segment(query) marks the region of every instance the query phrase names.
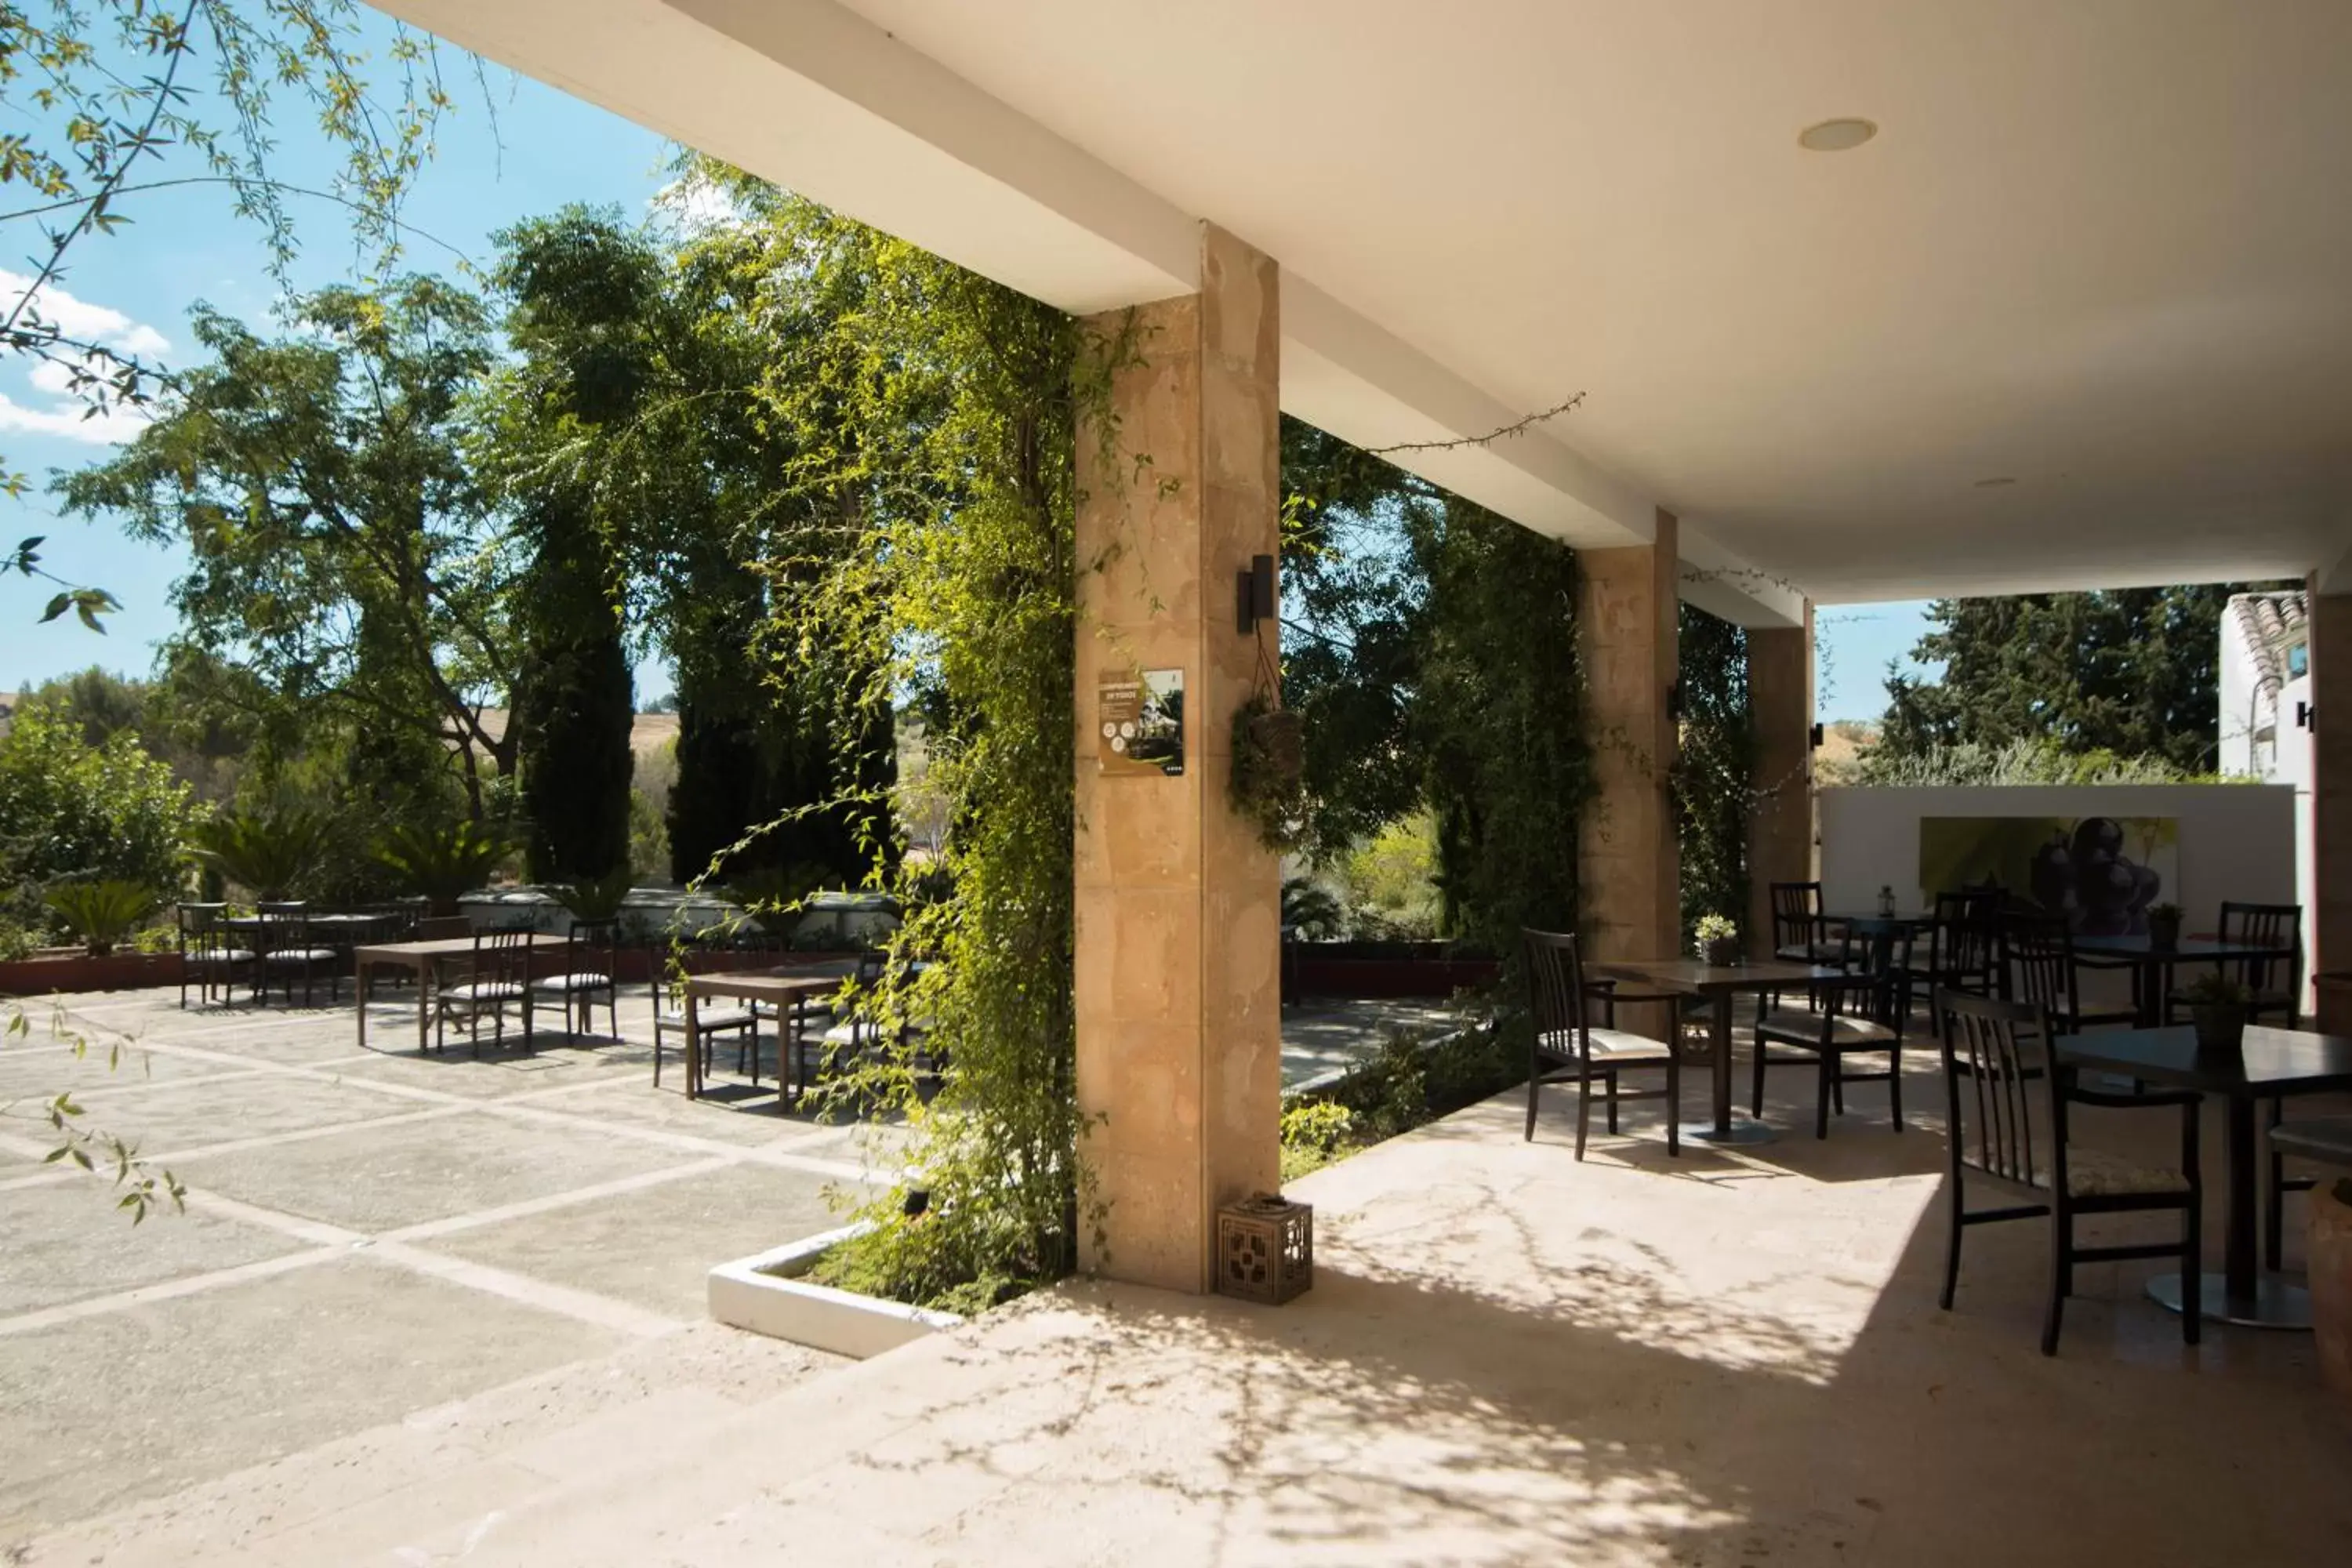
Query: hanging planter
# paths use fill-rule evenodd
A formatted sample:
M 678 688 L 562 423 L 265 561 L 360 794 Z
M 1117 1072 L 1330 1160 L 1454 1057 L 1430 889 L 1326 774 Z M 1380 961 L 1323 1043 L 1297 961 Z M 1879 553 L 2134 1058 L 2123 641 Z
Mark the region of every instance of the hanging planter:
M 1270 849 L 1284 853 L 1298 847 L 1306 837 L 1306 804 L 1303 784 L 1303 727 L 1297 713 L 1276 706 L 1277 700 L 1262 689 L 1246 700 L 1234 715 L 1229 798 L 1234 810 L 1255 824 L 1262 842 Z

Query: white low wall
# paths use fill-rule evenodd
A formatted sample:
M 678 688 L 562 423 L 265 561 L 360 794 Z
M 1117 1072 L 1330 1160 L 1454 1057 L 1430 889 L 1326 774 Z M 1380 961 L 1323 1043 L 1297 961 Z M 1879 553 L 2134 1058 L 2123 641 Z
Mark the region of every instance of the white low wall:
M 2210 931 L 2222 901 L 2297 902 L 2295 797 L 2291 786 L 2228 784 L 2224 785 L 1943 786 L 1907 788 L 1830 788 L 1820 791 L 1821 873 L 1825 901 L 1831 909 L 1873 909 L 1880 888 L 1890 884 L 1906 910 L 1929 908 L 1936 889 L 1918 887 L 1920 822 L 1924 817 L 2169 817 L 2179 822 L 2179 888 L 2163 889 L 2163 899 L 2182 905 L 2191 931 Z

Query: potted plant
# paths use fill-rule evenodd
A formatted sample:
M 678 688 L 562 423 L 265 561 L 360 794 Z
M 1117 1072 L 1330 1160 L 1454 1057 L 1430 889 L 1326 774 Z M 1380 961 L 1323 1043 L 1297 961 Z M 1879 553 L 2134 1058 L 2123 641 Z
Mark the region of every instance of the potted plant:
M 2219 971 L 2202 977 L 2187 988 L 2189 1008 L 2200 1049 L 2234 1052 L 2241 1047 L 2252 999 L 2250 988 Z
M 1707 914 L 1696 921 L 1695 935 L 1699 956 L 1707 965 L 1720 967 L 1738 963 L 1739 955 L 1738 926 L 1727 917 L 1717 914 Z
M 324 816 L 301 808 L 286 808 L 263 811 L 236 810 L 220 813 L 194 830 L 198 856 L 205 867 L 241 887 L 260 902 L 273 902 L 292 897 L 329 852 L 333 827 Z
M 2147 911 L 2148 934 L 2151 947 L 2158 951 L 2171 951 L 2179 946 L 2184 911 L 2177 903 L 2165 902 L 2152 905 Z
M 2341 1397 L 2352 1401 L 2352 1175 L 2322 1182 L 2312 1190 L 2308 1221 L 2307 1277 L 2315 1347 L 2323 1382 Z
M 44 895 L 45 903 L 72 929 L 91 958 L 110 956 L 116 945 L 149 918 L 160 902 L 152 890 L 135 882 L 118 879 L 63 882 L 49 888 Z

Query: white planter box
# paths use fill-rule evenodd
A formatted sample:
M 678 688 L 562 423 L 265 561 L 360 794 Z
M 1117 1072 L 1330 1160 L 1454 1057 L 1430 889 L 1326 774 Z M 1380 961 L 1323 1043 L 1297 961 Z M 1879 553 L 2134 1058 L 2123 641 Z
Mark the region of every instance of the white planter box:
M 962 1322 L 962 1318 L 805 1282 L 801 1279 L 825 1251 L 865 1230 L 861 1224 L 810 1237 L 773 1250 L 721 1265 L 708 1275 L 708 1306 L 711 1318 L 726 1324 L 836 1354 L 862 1360 Z

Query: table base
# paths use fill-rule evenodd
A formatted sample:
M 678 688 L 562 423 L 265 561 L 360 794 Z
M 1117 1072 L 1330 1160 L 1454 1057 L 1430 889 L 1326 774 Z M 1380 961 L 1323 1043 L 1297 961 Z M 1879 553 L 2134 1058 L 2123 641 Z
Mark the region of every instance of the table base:
M 1720 1145 L 1753 1145 L 1773 1142 L 1779 1137 L 1774 1129 L 1748 1116 L 1736 1114 L 1727 1128 L 1719 1132 L 1712 1121 L 1686 1122 L 1680 1127 L 1680 1137 L 1684 1140 Z
M 2258 1280 L 2252 1300 L 2229 1298 L 2225 1275 L 2207 1272 L 2200 1277 L 2200 1315 L 2204 1320 L 2242 1326 L 2292 1331 L 2309 1331 L 2312 1321 L 2308 1292 L 2301 1288 L 2267 1278 Z M 2149 1279 L 2145 1293 L 2166 1309 L 2177 1313 L 2182 1310 L 2181 1275 L 2170 1272 Z

